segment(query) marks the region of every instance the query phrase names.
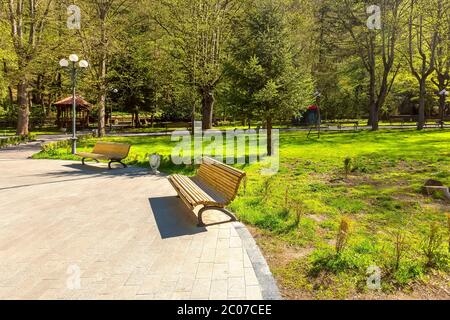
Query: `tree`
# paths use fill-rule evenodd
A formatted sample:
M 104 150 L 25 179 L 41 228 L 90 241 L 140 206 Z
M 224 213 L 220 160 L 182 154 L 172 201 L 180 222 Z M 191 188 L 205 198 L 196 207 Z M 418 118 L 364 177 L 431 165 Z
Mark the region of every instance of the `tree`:
M 231 59 L 228 66 L 228 76 L 230 77 L 233 89 L 232 94 L 236 97 L 234 102 L 246 112 L 253 112 L 260 115 L 265 121 L 268 134 L 267 141 L 267 154 L 272 156 L 271 134 L 273 119 L 300 110 L 312 96 L 313 85 L 311 79 L 306 70 L 302 70 L 294 59 L 297 54 L 295 47 L 291 39 L 287 21 L 287 7 L 282 1 L 261 0 L 246 8 L 242 18 L 235 22 L 233 29 L 235 37 L 231 47 Z
M 438 89 L 439 99 L 439 114 L 441 121 L 441 126 L 443 129 L 444 123 L 444 117 L 446 105 L 446 96 L 442 93 L 450 84 L 450 14 L 449 1 L 447 0 L 438 1 L 438 9 L 437 18 L 440 23 L 438 25 L 438 32 L 435 59 L 435 68 L 436 78 L 431 79 Z
M 166 32 L 167 50 L 173 58 L 179 62 L 185 74 L 185 82 L 196 89 L 201 98 L 202 122 L 203 129 L 208 129 L 212 127 L 215 98 L 215 90 L 223 75 L 223 65 L 226 57 L 225 50 L 231 35 L 229 30 L 230 20 L 236 13 L 239 7 L 239 1 L 233 0 L 219 0 L 213 2 L 209 0 L 194 0 L 190 1 L 174 0 L 156 2 L 150 14 L 153 20 Z M 191 113 L 194 121 L 195 110 Z
M 5 95 L 9 96 L 8 97 L 8 101 L 9 107 L 12 107 L 14 103 L 13 89 L 9 82 L 10 75 L 10 71 L 12 63 L 8 62 L 10 61 L 14 55 L 12 45 L 9 40 L 4 37 L 0 37 L 0 57 L 2 57 L 2 61 L 0 61 L 2 65 L 2 71 L 0 74 L 0 101 L 4 99 Z M 0 34 L 8 34 L 9 29 L 8 31 L 5 25 L 0 24 Z M 1 21 L 1 15 L 0 18 Z
M 379 113 L 385 102 L 394 82 L 401 65 L 395 66 L 395 62 L 398 39 L 401 31 L 401 20 L 403 0 L 384 0 L 380 1 L 381 18 L 382 24 L 379 31 L 375 28 L 368 28 L 366 12 L 371 2 L 359 0 L 346 0 L 337 5 L 338 9 L 336 13 L 335 18 L 349 35 L 351 40 L 351 45 L 361 61 L 369 76 L 368 96 L 369 98 L 369 125 L 371 125 L 373 130 L 378 130 L 379 118 Z
M 137 2 L 136 0 L 86 0 L 83 7 L 83 20 L 82 27 L 79 31 L 83 51 L 91 66 L 91 73 L 94 79 L 94 83 L 98 91 L 98 132 L 99 136 L 105 136 L 105 126 L 106 103 L 108 91 L 107 75 L 110 57 L 117 49 L 120 44 L 113 40 L 131 24 L 128 20 L 131 6 Z
M 18 108 L 17 135 L 28 135 L 29 131 L 29 99 L 28 94 L 29 86 L 30 64 L 36 57 L 42 44 L 50 11 L 54 0 L 31 0 L 27 1 L 19 0 L 7 0 L 6 6 L 7 17 L 10 29 L 10 34 L 13 45 L 17 67 L 16 79 L 17 83 Z
M 408 24 L 408 47 L 409 51 L 408 60 L 411 71 L 413 75 L 419 83 L 419 112 L 417 125 L 417 129 L 422 130 L 425 125 L 425 110 L 426 88 L 427 81 L 429 77 L 435 70 L 436 54 L 438 35 L 438 31 L 437 24 L 440 23 L 436 14 L 440 9 L 436 10 L 437 4 L 442 5 L 442 0 L 430 1 L 414 0 L 410 0 L 410 14 Z

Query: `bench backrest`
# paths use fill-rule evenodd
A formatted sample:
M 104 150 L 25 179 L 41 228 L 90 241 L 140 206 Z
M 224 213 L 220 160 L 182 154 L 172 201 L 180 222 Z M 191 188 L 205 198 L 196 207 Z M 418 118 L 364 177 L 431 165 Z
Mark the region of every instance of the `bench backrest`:
M 118 143 L 104 142 L 97 142 L 95 146 L 94 145 L 93 153 L 106 155 L 115 160 L 121 160 L 127 157 L 129 153 L 131 145 L 127 144 Z
M 208 157 L 204 157 L 202 163 L 199 168 L 197 174 L 197 178 L 222 195 L 228 203 L 234 200 L 238 192 L 241 181 L 246 176 L 245 172 L 234 168 L 214 159 Z

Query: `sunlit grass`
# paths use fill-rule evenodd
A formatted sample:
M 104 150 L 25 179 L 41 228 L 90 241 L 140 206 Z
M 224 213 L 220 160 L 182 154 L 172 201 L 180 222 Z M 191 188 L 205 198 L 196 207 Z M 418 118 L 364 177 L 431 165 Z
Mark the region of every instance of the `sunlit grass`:
M 445 213 L 450 211 L 450 206 L 438 197 L 423 196 L 420 189 L 427 179 L 436 179 L 450 186 L 450 132 L 437 130 L 423 131 L 402 131 L 325 133 L 319 138 L 308 139 L 305 132 L 281 133 L 280 138 L 280 169 L 278 174 L 269 177 L 260 174 L 261 165 L 240 165 L 248 174 L 246 189 L 241 188 L 238 198 L 229 206 L 243 222 L 254 226 L 264 234 L 266 239 L 274 239 L 299 250 L 308 249 L 311 253 L 302 257 L 274 263 L 269 260 L 275 274 L 287 290 L 304 290 L 316 297 L 344 297 L 352 292 L 364 292 L 367 266 L 376 265 L 383 269 L 385 280 L 383 286 L 384 290 L 405 286 L 413 280 L 423 277 L 430 270 L 425 265 L 421 246 L 432 224 L 437 224 L 444 240 L 449 237 L 446 230 L 447 217 Z M 170 160 L 170 155 L 176 143 L 166 137 L 121 137 L 105 139 L 109 141 L 129 143 L 133 146 L 127 163 L 147 167 L 147 155 L 158 152 L 164 159 L 161 170 L 170 173 L 175 172 L 194 173 L 194 166 L 174 166 Z M 342 216 L 348 217 L 353 223 L 348 246 L 339 257 L 335 256 L 333 243 Z M 392 263 L 395 245 L 394 235 L 399 231 L 404 232 L 407 240 L 407 248 L 399 270 L 392 270 Z M 37 154 L 35 158 L 79 159 L 70 155 L 70 147 Z M 449 257 L 443 240 L 441 249 L 443 261 L 434 269 L 449 272 Z M 90 151 L 97 140 L 89 140 L 80 145 L 80 150 Z M 351 158 L 351 171 L 346 179 L 344 175 L 345 158 Z M 280 248 L 266 254 L 279 254 Z

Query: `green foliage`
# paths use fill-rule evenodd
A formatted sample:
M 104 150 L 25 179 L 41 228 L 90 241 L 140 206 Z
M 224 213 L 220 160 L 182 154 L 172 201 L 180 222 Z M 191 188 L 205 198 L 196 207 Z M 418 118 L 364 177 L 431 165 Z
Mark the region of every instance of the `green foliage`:
M 349 218 L 347 217 L 342 217 L 338 231 L 336 240 L 336 244 L 335 248 L 336 250 L 336 254 L 339 255 L 343 252 L 347 245 L 349 236 L 350 236 L 350 230 L 351 222 Z
M 359 252 L 356 250 L 347 250 L 340 253 L 336 253 L 329 249 L 320 249 L 315 251 L 310 257 L 311 267 L 309 271 L 311 276 L 317 276 L 321 272 L 325 271 L 337 274 L 341 273 L 353 271 L 361 274 L 365 273 L 366 269 L 373 263 L 372 258 L 369 254 Z
M 227 73 L 231 80 L 228 96 L 233 104 L 249 118 L 256 116 L 262 117 L 263 119 L 276 118 L 286 119 L 307 106 L 312 101 L 313 83 L 308 72 L 298 64 L 296 59 L 301 53 L 295 49 L 288 24 L 288 7 L 284 4 L 271 1 L 262 0 L 247 7 L 241 18 L 234 23 L 233 31 L 236 36 L 231 45 L 231 58 L 227 66 Z
M 346 178 L 351 171 L 352 167 L 352 159 L 348 157 L 344 159 L 344 168 L 345 176 Z
M 431 224 L 436 222 L 443 227 L 447 222 L 447 217 L 438 210 L 429 209 L 429 201 L 435 201 L 421 195 L 420 188 L 425 180 L 439 175 L 444 184 L 450 185 L 450 176 L 442 174 L 450 170 L 450 159 L 446 156 L 450 143 L 450 132 L 437 130 L 424 132 L 408 131 L 343 133 L 343 134 L 324 133 L 320 141 L 312 141 L 306 138 L 306 133 L 282 133 L 280 137 L 281 166 L 279 174 L 269 177 L 260 176 L 258 164 L 241 167 L 248 173 L 246 193 L 240 192 L 238 198 L 230 205 L 230 209 L 238 214 L 241 221 L 256 227 L 290 246 L 311 249 L 312 254 L 275 272 L 283 277 L 282 281 L 294 282 L 329 298 L 338 295 L 335 291 L 342 286 L 343 297 L 350 290 L 364 290 L 367 266 L 376 265 L 382 269 L 384 291 L 403 287 L 435 270 L 447 272 L 449 263 L 443 240 L 440 249 L 424 250 Z M 107 140 L 130 143 L 132 147 L 127 163 L 148 167 L 147 155 L 156 152 L 164 156 L 161 170 L 168 173 L 177 172 L 193 174 L 196 169 L 192 166 L 174 166 L 169 159 L 175 142 L 171 142 L 169 137 L 114 137 Z M 345 246 L 336 253 L 336 238 L 339 233 L 343 214 L 353 221 L 351 236 L 344 239 Z M 342 172 L 342 164 L 346 158 L 354 159 L 359 168 L 344 182 L 330 182 L 337 172 Z M 78 159 L 70 154 L 70 146 L 39 153 L 35 158 L 49 158 Z M 91 151 L 96 139 L 88 139 L 80 143 L 80 151 Z M 427 268 L 427 252 L 434 263 Z M 323 281 L 328 282 L 329 289 L 323 287 Z M 314 286 L 310 288 L 308 283 L 321 283 Z M 441 227 L 439 233 L 443 234 L 445 228 Z M 398 238 L 397 230 L 403 230 Z
M 438 224 L 434 223 L 430 226 L 429 231 L 425 235 L 421 245 L 421 250 L 426 259 L 426 266 L 430 268 L 437 267 L 437 266 L 444 267 L 449 267 L 450 260 L 450 256 L 447 251 L 444 247 L 444 236 Z
M 0 149 L 3 148 L 10 146 L 16 145 L 22 143 L 24 143 L 35 140 L 34 139 L 34 135 L 30 134 L 26 136 L 12 136 L 0 137 Z

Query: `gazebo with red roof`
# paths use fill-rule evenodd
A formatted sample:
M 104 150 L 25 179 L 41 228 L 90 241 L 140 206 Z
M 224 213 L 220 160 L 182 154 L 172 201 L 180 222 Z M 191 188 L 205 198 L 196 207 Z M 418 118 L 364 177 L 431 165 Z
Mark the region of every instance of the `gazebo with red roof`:
M 57 109 L 57 126 L 60 128 L 71 128 L 72 122 L 72 105 L 73 101 L 72 96 L 68 97 L 54 103 Z M 76 108 L 77 128 L 83 129 L 89 127 L 89 119 L 90 113 L 92 109 L 92 105 L 81 97 L 76 95 Z

